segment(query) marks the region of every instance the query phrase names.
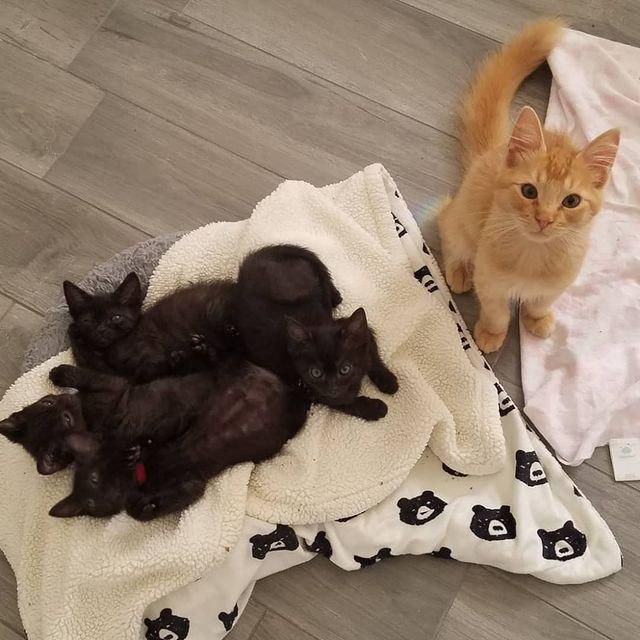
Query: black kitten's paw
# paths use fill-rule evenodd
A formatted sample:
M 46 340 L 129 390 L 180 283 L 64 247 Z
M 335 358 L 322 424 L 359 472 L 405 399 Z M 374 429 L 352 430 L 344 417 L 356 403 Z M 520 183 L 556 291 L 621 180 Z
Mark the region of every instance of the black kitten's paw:
M 137 463 L 140 461 L 142 453 L 142 448 L 140 444 L 138 444 L 131 447 L 126 450 L 126 458 L 125 456 L 127 467 L 130 469 L 134 469 Z
M 388 370 L 377 372 L 370 376 L 372 381 L 377 387 L 381 391 L 386 394 L 393 395 L 398 391 L 399 387 L 397 377 L 392 372 Z
M 170 353 L 169 358 L 170 366 L 174 369 L 179 369 L 184 363 L 186 359 L 186 353 L 182 350 L 175 350 Z
M 385 402 L 381 400 L 364 397 L 358 398 L 358 412 L 359 416 L 368 421 L 375 421 L 384 418 L 387 414 L 388 408 Z
M 76 374 L 77 368 L 72 365 L 59 365 L 50 370 L 49 375 L 50 382 L 59 387 L 75 387 L 77 381 Z
M 207 350 L 207 345 L 205 337 L 199 334 L 193 334 L 191 337 L 191 349 L 198 353 L 205 353 Z
M 141 493 L 130 502 L 127 508 L 127 513 L 136 520 L 143 521 L 149 521 L 158 516 L 158 506 L 152 497 Z

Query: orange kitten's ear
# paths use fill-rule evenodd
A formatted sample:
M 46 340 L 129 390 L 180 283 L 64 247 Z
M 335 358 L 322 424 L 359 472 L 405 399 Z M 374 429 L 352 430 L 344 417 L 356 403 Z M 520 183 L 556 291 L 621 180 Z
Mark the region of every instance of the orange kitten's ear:
M 522 108 L 517 117 L 509 142 L 507 154 L 507 164 L 511 167 L 515 166 L 522 157 L 530 153 L 546 149 L 541 124 L 537 115 L 531 107 L 526 106 Z
M 582 150 L 581 155 L 592 174 L 594 186 L 601 187 L 607 182 L 612 166 L 615 160 L 620 140 L 620 129 L 612 129 L 605 132 L 593 140 Z

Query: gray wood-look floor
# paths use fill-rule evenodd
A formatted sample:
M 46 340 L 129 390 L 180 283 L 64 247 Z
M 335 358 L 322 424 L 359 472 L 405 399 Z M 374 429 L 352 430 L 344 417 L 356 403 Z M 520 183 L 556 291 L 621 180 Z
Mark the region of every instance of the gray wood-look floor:
M 285 177 L 321 184 L 341 179 L 372 161 L 381 161 L 394 174 L 414 211 L 427 211 L 437 197 L 454 188 L 459 174 L 453 118 L 454 105 L 477 60 L 529 19 L 544 13 L 562 14 L 581 30 L 640 46 L 640 9 L 637 0 L 321 0 L 0 0 L 0 391 L 17 376 L 24 346 L 59 293 L 62 279 L 78 277 L 114 253 L 148 236 L 191 228 L 211 220 L 241 219 Z M 625 569 L 618 575 L 594 584 L 562 587 L 492 569 L 423 557 L 396 558 L 368 570 L 346 574 L 322 559 L 263 580 L 230 637 L 234 640 L 543 640 L 631 640 L 640 634 L 640 483 L 615 484 L 607 451 L 599 450 L 589 462 L 569 472 L 613 528 L 625 553 Z M 24 638 L 16 603 L 16 584 L 10 568 L 0 554 L 0 640 Z M 522 401 L 516 327 L 506 345 L 492 360 L 495 370 L 518 402 Z M 549 88 L 549 72 L 543 69 L 527 82 L 517 100 L 544 110 Z M 470 321 L 476 313 L 474 300 L 466 298 L 459 303 Z

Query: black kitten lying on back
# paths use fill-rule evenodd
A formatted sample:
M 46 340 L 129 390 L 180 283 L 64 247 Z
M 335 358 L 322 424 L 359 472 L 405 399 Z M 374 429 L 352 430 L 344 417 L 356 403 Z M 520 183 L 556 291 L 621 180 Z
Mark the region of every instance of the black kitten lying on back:
M 175 373 L 186 373 L 204 369 L 219 357 L 226 354 L 232 346 L 230 303 L 234 284 L 228 280 L 196 285 L 175 291 L 142 313 L 143 293 L 136 273 L 130 273 L 112 294 L 90 294 L 68 281 L 64 281 L 64 292 L 72 319 L 68 332 L 76 363 L 95 370 L 116 373 L 140 382 Z
M 368 374 L 373 383 L 384 393 L 393 394 L 398 390 L 397 379 L 380 358 L 374 333 L 368 326 L 364 310 L 360 308 L 347 318 L 333 319 L 332 311 L 341 301 L 341 295 L 334 286 L 328 269 L 316 255 L 307 249 L 292 245 L 277 245 L 263 248 L 245 258 L 240 268 L 236 289 L 235 322 L 250 359 L 257 364 L 273 371 L 291 383 L 300 380 L 309 390 L 313 399 L 348 414 L 375 421 L 387 415 L 387 406 L 383 401 L 358 395 L 364 376 Z
M 230 466 L 247 461 L 259 462 L 276 454 L 306 421 L 308 402 L 271 372 L 236 358 L 229 358 L 215 369 L 175 378 L 166 378 L 135 386 L 123 378 L 66 365 L 55 367 L 49 374 L 55 385 L 78 388 L 78 394 L 51 396 L 50 412 L 62 415 L 66 412 L 72 416 L 72 427 L 55 449 L 76 459 L 73 492 L 52 508 L 50 514 L 57 517 L 88 515 L 106 517 L 124 510 L 138 520 L 149 520 L 184 509 L 202 496 L 208 480 Z M 27 428 L 38 430 L 41 425 L 32 423 Z

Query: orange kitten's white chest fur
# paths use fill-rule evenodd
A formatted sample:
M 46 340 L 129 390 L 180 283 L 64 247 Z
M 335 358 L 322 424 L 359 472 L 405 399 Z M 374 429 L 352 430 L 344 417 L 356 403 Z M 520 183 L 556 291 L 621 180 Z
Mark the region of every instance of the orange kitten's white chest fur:
M 473 334 L 479 347 L 486 352 L 498 349 L 504 340 L 509 322 L 509 300 L 515 298 L 522 302 L 522 316 L 526 329 L 541 337 L 547 337 L 555 327 L 551 304 L 575 280 L 587 250 L 591 224 L 602 203 L 602 193 L 617 151 L 619 131 L 609 130 L 580 150 L 565 134 L 543 130 L 534 111 L 527 106 L 521 111 L 511 132 L 508 126 L 508 106 L 520 81 L 542 61 L 559 36 L 560 26 L 556 21 L 545 19 L 533 24 L 484 63 L 463 105 L 461 135 L 467 170 L 456 196 L 443 204 L 438 217 L 447 281 L 454 292 L 461 293 L 474 287 L 482 309 Z

